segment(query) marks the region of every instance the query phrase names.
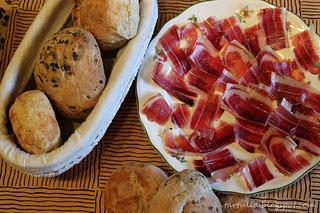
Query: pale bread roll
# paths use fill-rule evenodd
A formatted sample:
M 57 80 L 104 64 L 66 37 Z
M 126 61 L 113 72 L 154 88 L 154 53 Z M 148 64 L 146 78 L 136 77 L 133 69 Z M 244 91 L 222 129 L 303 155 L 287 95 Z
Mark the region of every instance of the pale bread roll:
M 88 0 L 78 0 L 77 7 L 74 9 L 73 14 L 74 26 L 80 26 L 91 32 L 97 40 L 100 47 L 104 50 L 109 50 L 117 48 L 123 46 L 127 41 L 135 36 L 137 32 L 140 18 L 139 10 L 140 10 L 139 0 L 94 0 L 96 1 Z
M 95 39 L 91 33 L 78 27 L 71 28 L 67 28 L 55 34 L 45 41 L 39 56 L 36 61 L 34 76 L 38 88 L 46 93 L 55 106 L 63 116 L 76 120 L 84 120 L 94 107 L 104 88 L 106 79 L 100 51 Z
M 11 107 L 9 111 L 9 117 L 16 137 L 18 142 L 25 151 L 32 154 L 42 154 L 51 151 L 59 146 L 61 142 L 60 129 L 53 109 L 48 99 L 44 93 L 38 90 L 32 90 L 24 93 L 17 97 L 14 103 Z
M 190 212 L 213 213 L 222 212 L 222 208 L 218 198 L 213 192 L 207 179 L 200 173 L 196 171 L 188 170 L 184 170 L 181 172 L 176 173 L 169 177 L 166 181 L 162 183 L 158 191 L 152 199 L 150 203 L 148 213 L 192 213 Z
M 159 168 L 155 166 L 143 164 L 136 163 L 134 164 L 128 164 L 119 169 L 113 173 L 108 182 L 107 186 L 105 190 L 105 203 L 106 209 L 108 213 L 139 213 L 146 212 L 150 201 L 160 185 L 168 176 Z

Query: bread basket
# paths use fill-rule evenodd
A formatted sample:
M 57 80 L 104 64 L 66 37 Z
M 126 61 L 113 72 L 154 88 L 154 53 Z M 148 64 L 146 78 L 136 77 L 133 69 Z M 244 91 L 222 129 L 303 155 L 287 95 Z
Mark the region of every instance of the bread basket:
M 115 115 L 124 99 L 136 75 L 144 57 L 147 47 L 151 39 L 152 35 L 157 19 L 157 0 L 140 0 L 140 8 L 141 6 L 140 14 L 141 18 L 138 33 L 135 38 L 128 42 L 128 44 L 119 51 L 112 69 L 112 71 L 106 86 L 96 105 L 85 121 L 78 126 L 61 147 L 49 153 L 40 155 L 31 155 L 20 149 L 16 142 L 14 137 L 9 128 L 8 111 L 16 96 L 24 92 L 32 76 L 34 61 L 41 47 L 42 42 L 49 36 L 61 29 L 69 17 L 74 5 L 74 0 L 56 0 L 46 2 L 26 34 L 11 61 L 7 69 L 0 85 L 0 154 L 3 159 L 15 167 L 22 170 L 31 175 L 45 177 L 56 176 L 64 172 L 81 161 L 84 157 L 88 155 L 101 139 Z

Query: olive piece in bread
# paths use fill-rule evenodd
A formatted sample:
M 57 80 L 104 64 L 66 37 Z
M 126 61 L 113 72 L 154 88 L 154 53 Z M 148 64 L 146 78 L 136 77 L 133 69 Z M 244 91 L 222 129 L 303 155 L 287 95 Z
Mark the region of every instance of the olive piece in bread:
M 34 76 L 38 88 L 46 93 L 55 106 L 63 116 L 76 120 L 83 120 L 91 111 L 95 105 L 104 88 L 106 80 L 100 51 L 97 42 L 91 33 L 78 27 L 67 28 L 55 34 L 46 40 L 36 61 Z
M 55 149 L 61 144 L 61 140 L 60 129 L 52 106 L 48 99 L 44 93 L 38 90 L 32 90 L 24 93 L 17 97 L 14 102 L 9 111 L 9 116 L 12 126 L 14 132 L 18 142 L 25 151 L 32 154 L 41 154 L 46 153 Z

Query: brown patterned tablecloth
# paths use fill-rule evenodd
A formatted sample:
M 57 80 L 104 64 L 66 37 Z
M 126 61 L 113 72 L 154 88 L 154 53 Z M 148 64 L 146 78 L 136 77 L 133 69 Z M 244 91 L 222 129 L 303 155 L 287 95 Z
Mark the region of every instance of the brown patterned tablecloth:
M 0 159 L 0 212 L 54 212 L 58 211 L 67 212 L 104 212 L 103 195 L 103 190 L 112 172 L 126 162 L 142 162 L 157 165 L 169 174 L 173 173 L 171 169 L 149 143 L 137 116 L 137 108 L 134 91 L 135 85 L 133 85 L 131 90 L 103 139 L 90 155 L 85 158 L 80 164 L 75 166 L 67 172 L 57 177 L 51 178 L 35 178 L 15 169 Z M 0 0 L 0 80 L 4 71 L 29 26 L 42 6 L 45 0 Z M 291 186 L 278 191 L 251 196 L 258 201 L 267 205 L 270 212 L 320 212 L 320 166 Z M 268 2 L 284 7 L 301 17 L 308 24 L 313 24 L 318 34 L 320 33 L 320 0 L 268 0 Z M 190 0 L 158 0 L 159 6 L 159 19 L 157 25 L 157 32 L 165 22 L 173 18 L 189 6 L 202 1 Z

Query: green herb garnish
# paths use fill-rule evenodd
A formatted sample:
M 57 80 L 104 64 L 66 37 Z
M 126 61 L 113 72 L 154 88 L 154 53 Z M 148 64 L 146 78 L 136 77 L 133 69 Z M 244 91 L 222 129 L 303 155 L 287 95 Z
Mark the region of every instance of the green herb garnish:
M 320 73 L 318 76 L 319 82 L 320 80 Z
M 236 15 L 239 21 L 243 23 L 247 23 L 246 22 L 243 18 L 239 13 L 236 13 Z
M 320 68 L 320 61 L 317 62 L 313 65 L 317 67 Z
M 196 16 L 194 14 L 192 17 L 188 18 L 188 20 L 194 23 L 197 23 L 197 19 L 198 20 Z
M 178 160 L 182 163 L 186 163 L 187 162 L 184 156 L 180 156 L 178 155 L 176 156 L 175 156 L 177 160 Z

